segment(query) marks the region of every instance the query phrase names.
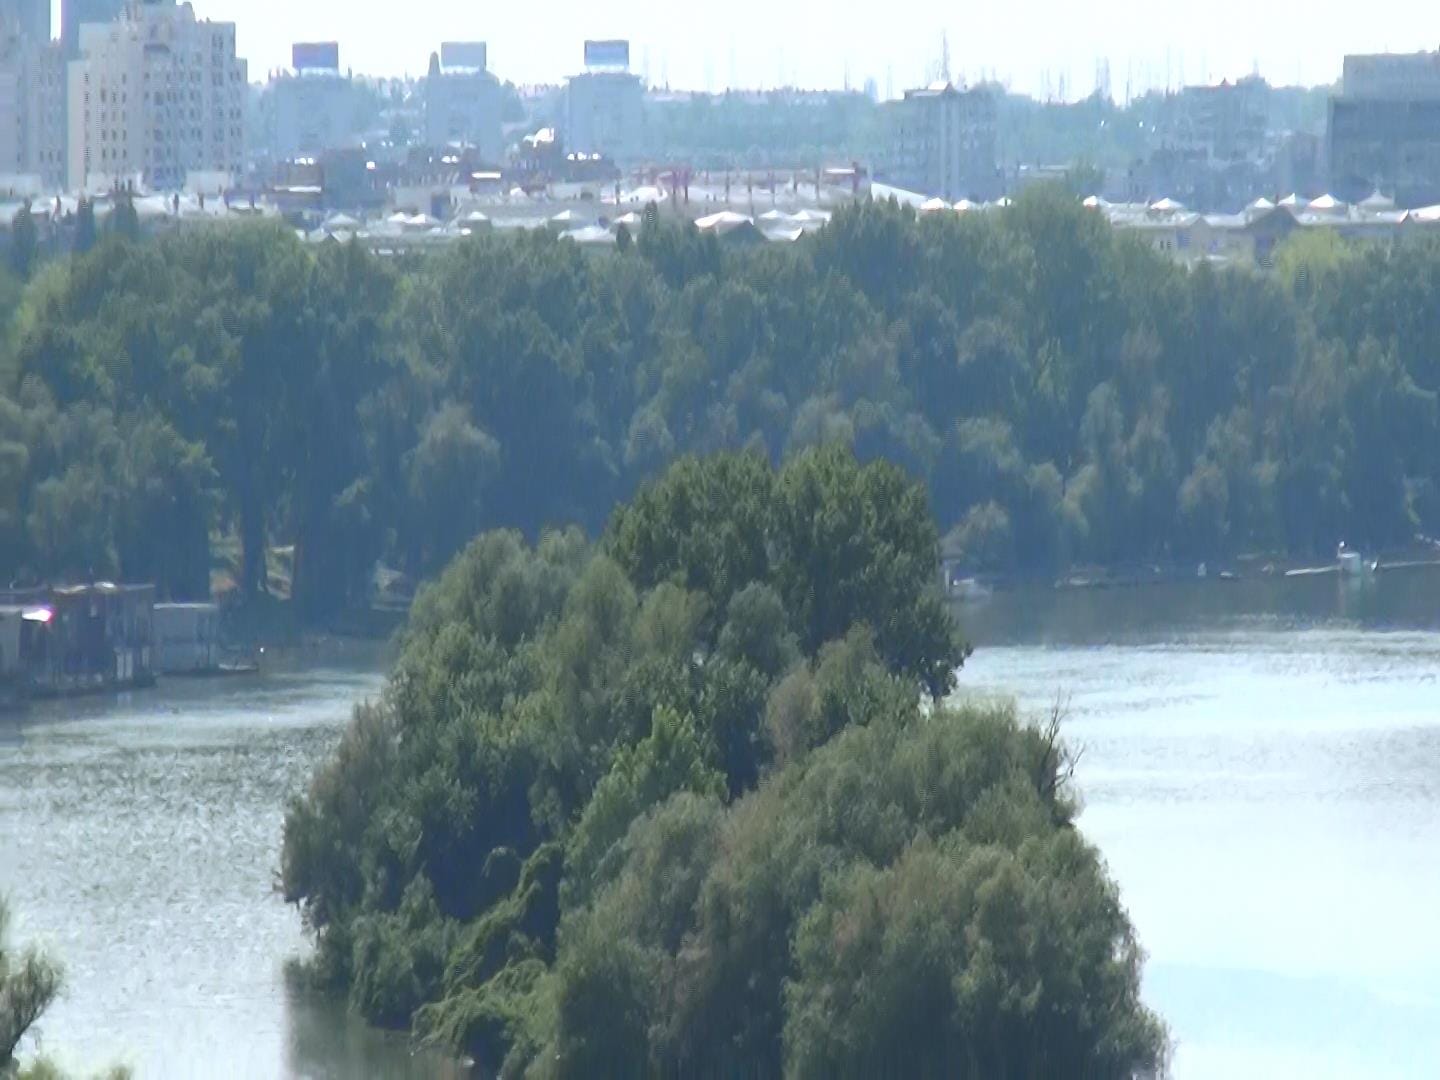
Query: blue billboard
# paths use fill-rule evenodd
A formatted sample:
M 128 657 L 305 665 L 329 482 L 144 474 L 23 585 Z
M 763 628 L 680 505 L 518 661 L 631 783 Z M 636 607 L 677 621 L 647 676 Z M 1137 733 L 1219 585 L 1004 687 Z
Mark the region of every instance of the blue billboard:
M 314 70 L 339 71 L 339 49 L 338 42 L 308 42 L 292 44 L 292 67 L 297 71 Z
M 441 64 L 443 68 L 459 68 L 479 70 L 487 70 L 487 46 L 485 42 L 477 41 L 460 42 L 452 41 L 442 42 L 440 52 Z
M 629 40 L 586 40 L 584 44 L 584 63 L 587 68 L 602 68 L 628 70 L 629 64 Z

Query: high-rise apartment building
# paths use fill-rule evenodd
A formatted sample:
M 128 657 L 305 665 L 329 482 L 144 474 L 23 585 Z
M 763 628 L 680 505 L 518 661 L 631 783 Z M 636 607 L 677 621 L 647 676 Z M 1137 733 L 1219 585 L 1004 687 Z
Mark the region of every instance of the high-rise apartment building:
M 572 77 L 567 81 L 562 135 L 566 151 L 591 154 L 599 153 L 614 159 L 625 159 L 634 155 L 642 144 L 645 123 L 644 92 L 641 78 L 627 72 L 615 71 L 588 71 Z
M 0 32 L 0 175 L 24 179 L 45 192 L 57 192 L 64 187 L 66 163 L 64 109 L 65 64 L 60 44 L 47 39 L 35 40 L 21 34 Z
M 431 55 L 424 87 L 424 131 L 426 144 L 431 150 L 453 145 L 474 147 L 484 161 L 499 162 L 504 150 L 501 117 L 503 97 L 499 81 L 486 68 L 486 46 L 479 42 L 452 42 L 443 44 L 440 52 Z
M 16 34 L 33 42 L 42 44 L 50 40 L 51 24 L 51 0 L 0 0 L 0 36 Z
M 584 72 L 567 80 L 561 129 L 562 143 L 568 152 L 579 154 L 600 154 L 612 159 L 622 160 L 638 156 L 644 147 L 646 119 L 643 81 L 629 70 L 630 48 L 627 39 L 587 40 L 584 44 Z
M 135 179 L 153 190 L 179 190 L 190 172 L 225 173 L 237 179 L 244 168 L 246 64 L 236 56 L 235 24 L 197 20 L 191 4 L 165 0 L 132 0 L 119 20 L 110 23 L 81 25 L 78 58 L 69 64 L 68 169 L 70 186 L 92 188 Z
M 292 68 L 274 75 L 265 89 L 264 113 L 268 122 L 265 141 L 267 152 L 279 160 L 318 155 L 325 151 L 345 147 L 355 141 L 359 111 L 357 91 L 352 79 L 340 72 L 338 43 L 298 43 L 292 47 Z
M 964 198 L 989 199 L 999 192 L 996 131 L 997 106 L 994 94 L 983 88 L 960 90 L 946 81 L 921 89 L 907 91 L 901 100 L 886 103 L 887 137 L 881 170 L 885 181 L 922 194 L 954 201 Z

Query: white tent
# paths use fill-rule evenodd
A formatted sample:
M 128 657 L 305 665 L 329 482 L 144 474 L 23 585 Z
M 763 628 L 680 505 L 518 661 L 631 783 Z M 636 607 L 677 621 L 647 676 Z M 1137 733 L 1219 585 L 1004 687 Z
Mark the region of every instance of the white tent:
M 616 237 L 609 230 L 597 225 L 592 225 L 570 230 L 561 234 L 560 239 L 571 241 L 584 246 L 608 246 L 616 244 Z
M 736 229 L 749 226 L 753 228 L 753 223 L 750 217 L 735 212 L 726 210 L 697 219 L 694 224 L 701 232 L 710 232 L 718 236 L 723 236 Z
M 1377 189 L 1359 204 L 1362 209 L 1368 212 L 1374 212 L 1395 210 L 1395 200 L 1384 195 Z
M 923 201 L 918 208 L 920 213 L 933 213 L 952 209 L 951 204 L 944 200 L 936 197 Z

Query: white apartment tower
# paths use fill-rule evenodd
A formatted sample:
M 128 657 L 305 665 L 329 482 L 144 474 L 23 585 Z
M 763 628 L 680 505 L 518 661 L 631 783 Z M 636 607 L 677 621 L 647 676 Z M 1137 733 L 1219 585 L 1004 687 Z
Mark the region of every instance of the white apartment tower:
M 47 194 L 63 190 L 66 164 L 64 110 L 65 66 L 61 46 L 48 40 L 39 41 L 4 32 L 0 26 L 0 177 L 11 178 L 0 185 L 8 189 L 20 180 Z
M 80 25 L 77 58 L 69 64 L 68 178 L 71 187 L 94 190 L 136 180 L 153 191 L 180 190 L 190 172 L 224 173 L 237 180 L 244 166 L 246 63 L 235 56 L 235 23 L 198 21 L 190 3 L 171 0 L 130 0 L 119 21 Z

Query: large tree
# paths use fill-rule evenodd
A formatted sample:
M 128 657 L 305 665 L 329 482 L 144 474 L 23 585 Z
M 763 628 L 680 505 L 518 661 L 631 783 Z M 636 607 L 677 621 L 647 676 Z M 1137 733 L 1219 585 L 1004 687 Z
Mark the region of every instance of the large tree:
M 59 994 L 62 986 L 62 971 L 56 963 L 34 949 L 17 953 L 8 941 L 10 911 L 4 900 L 0 898 L 0 1076 L 8 1076 L 16 1066 L 16 1053 L 22 1039 L 37 1023 Z

